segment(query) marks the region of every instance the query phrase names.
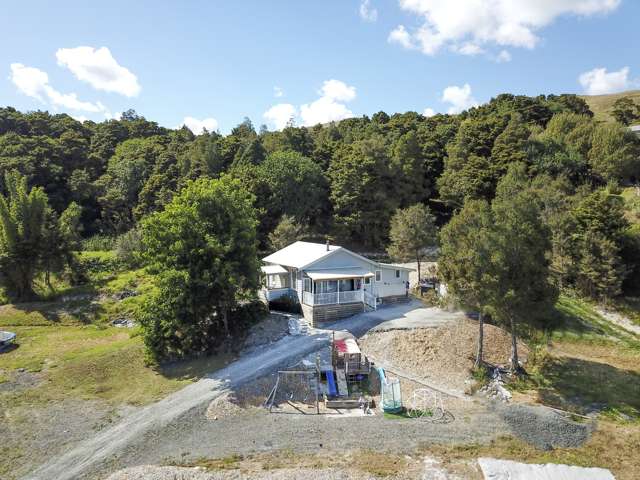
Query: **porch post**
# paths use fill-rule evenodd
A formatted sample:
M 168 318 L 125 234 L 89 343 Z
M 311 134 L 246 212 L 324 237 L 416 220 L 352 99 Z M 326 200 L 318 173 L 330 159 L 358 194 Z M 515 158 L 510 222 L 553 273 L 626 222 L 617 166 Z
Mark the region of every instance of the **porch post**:
M 340 300 L 340 279 L 337 279 L 337 302 L 338 304 L 341 303 Z

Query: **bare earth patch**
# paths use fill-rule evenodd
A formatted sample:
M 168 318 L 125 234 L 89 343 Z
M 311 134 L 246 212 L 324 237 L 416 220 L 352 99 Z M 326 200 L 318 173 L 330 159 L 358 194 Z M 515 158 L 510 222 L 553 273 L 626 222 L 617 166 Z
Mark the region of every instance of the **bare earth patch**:
M 395 366 L 414 375 L 455 390 L 464 390 L 468 383 L 477 348 L 478 323 L 469 319 L 462 319 L 450 324 L 435 328 L 416 329 L 403 331 L 371 332 L 364 336 L 359 342 L 363 352 L 382 362 Z M 506 364 L 510 358 L 511 338 L 509 333 L 496 326 L 485 324 L 484 356 L 487 362 L 495 364 Z M 526 361 L 529 351 L 526 345 L 519 343 L 519 354 L 522 362 Z

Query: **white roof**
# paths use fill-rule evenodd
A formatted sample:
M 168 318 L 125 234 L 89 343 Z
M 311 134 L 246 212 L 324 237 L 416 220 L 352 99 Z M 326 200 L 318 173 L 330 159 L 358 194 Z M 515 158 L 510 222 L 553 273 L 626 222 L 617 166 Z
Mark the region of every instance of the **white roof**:
M 287 270 L 282 267 L 283 266 L 277 265 L 266 265 L 261 267 L 262 272 L 266 274 L 280 274 L 287 273 Z
M 311 270 L 306 272 L 309 277 L 314 280 L 324 280 L 348 278 L 359 277 L 374 277 L 373 273 L 365 269 L 358 267 L 347 267 L 343 268 L 337 268 L 318 270 Z
M 629 131 L 630 129 L 633 133 L 634 132 L 640 133 L 640 125 L 633 125 L 629 127 Z
M 264 262 L 297 268 L 301 268 L 322 258 L 343 247 L 330 245 L 328 251 L 326 244 L 298 241 L 262 259 Z
M 380 263 L 379 265 L 387 268 L 401 270 L 414 271 L 417 270 L 411 267 L 408 267 L 401 265 L 384 263 Z

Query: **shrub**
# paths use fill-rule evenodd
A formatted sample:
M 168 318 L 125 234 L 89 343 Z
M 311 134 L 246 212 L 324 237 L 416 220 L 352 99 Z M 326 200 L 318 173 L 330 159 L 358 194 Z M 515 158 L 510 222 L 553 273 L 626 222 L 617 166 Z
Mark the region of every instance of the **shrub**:
M 141 237 L 140 232 L 136 229 L 132 229 L 127 232 L 119 236 L 116 241 L 116 254 L 119 261 L 124 265 L 130 268 L 136 268 L 140 266 L 140 262 L 138 253 L 141 251 Z
M 114 250 L 116 246 L 117 237 L 112 235 L 101 234 L 97 234 L 93 236 L 82 240 L 82 250 L 87 251 L 97 251 Z

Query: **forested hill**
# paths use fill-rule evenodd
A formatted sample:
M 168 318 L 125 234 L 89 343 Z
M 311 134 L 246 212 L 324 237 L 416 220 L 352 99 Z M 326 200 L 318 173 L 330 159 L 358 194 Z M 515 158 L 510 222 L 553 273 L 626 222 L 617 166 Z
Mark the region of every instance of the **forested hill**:
M 640 140 L 620 122 L 597 122 L 585 101 L 574 95 L 526 97 L 503 94 L 481 106 L 457 115 L 423 116 L 414 112 L 389 115 L 383 112 L 310 128 L 291 126 L 276 132 L 255 128 L 247 118 L 227 135 L 211 132 L 196 136 L 188 129 L 169 130 L 129 110 L 119 120 L 80 123 L 69 116 L 37 112 L 21 113 L 9 107 L 0 110 L 0 178 L 4 178 L 0 208 L 3 224 L 3 274 L 15 298 L 31 298 L 34 274 L 60 271 L 67 264 L 73 273 L 79 237 L 120 236 L 144 245 L 145 265 L 161 276 L 165 291 L 183 294 L 161 314 L 154 310 L 159 302 L 149 302 L 148 319 L 166 318 L 169 333 L 176 318 L 191 326 L 194 320 L 176 307 L 190 295 L 204 295 L 203 280 L 192 272 L 193 262 L 223 270 L 205 277 L 217 279 L 210 292 L 221 295 L 225 323 L 230 300 L 242 292 L 256 291 L 257 250 L 267 251 L 297 239 L 323 239 L 329 234 L 335 242 L 369 252 L 387 250 L 398 260 L 410 260 L 412 255 L 397 255 L 417 236 L 409 223 L 435 217 L 437 226 L 443 227 L 455 212 L 481 211 L 506 223 L 528 215 L 535 230 L 519 237 L 523 243 L 537 244 L 542 253 L 534 266 L 559 289 L 574 289 L 589 297 L 607 300 L 640 287 L 640 198 L 624 188 L 636 183 L 640 166 Z M 221 241 L 236 255 L 232 262 L 221 264 Z M 491 232 L 493 246 L 512 234 L 509 228 Z M 634 117 L 633 105 L 622 102 L 622 119 Z M 493 201 L 494 213 L 472 200 Z M 174 351 L 194 351 L 194 345 L 179 345 Z M 202 177 L 223 179 L 216 182 L 190 182 Z M 46 236 L 30 235 L 44 223 Z M 237 264 L 239 269 L 235 278 L 226 270 Z M 195 303 L 207 306 L 211 299 L 207 297 Z M 180 250 L 188 237 L 190 251 Z M 532 209 L 523 209 L 525 196 Z
M 331 234 L 345 243 L 373 248 L 385 246 L 390 216 L 396 209 L 420 202 L 429 204 L 443 219 L 468 196 L 491 198 L 497 181 L 512 161 L 525 161 L 531 175 L 563 176 L 573 188 L 584 183 L 595 186 L 612 181 L 627 182 L 633 174 L 636 157 L 629 138 L 619 128 L 595 125 L 586 102 L 572 95 L 528 97 L 502 94 L 487 104 L 458 115 L 437 115 L 428 119 L 414 112 L 390 115 L 382 113 L 309 128 L 289 126 L 280 132 L 257 131 L 247 119 L 225 136 L 213 132 L 196 136 L 187 129 L 169 130 L 129 110 L 118 120 L 81 123 L 64 114 L 54 116 L 42 111 L 22 113 L 8 107 L 0 110 L 0 174 L 15 169 L 26 175 L 30 185 L 43 186 L 55 211 L 61 212 L 73 201 L 82 207 L 83 235 L 122 233 L 132 228 L 144 215 L 163 207 L 188 180 L 203 176 L 217 177 L 225 172 L 240 178 L 257 197 L 256 206 L 261 209 L 260 239 L 263 243 L 283 215 L 290 215 L 319 235 Z M 615 137 L 623 155 L 612 155 L 610 137 Z

